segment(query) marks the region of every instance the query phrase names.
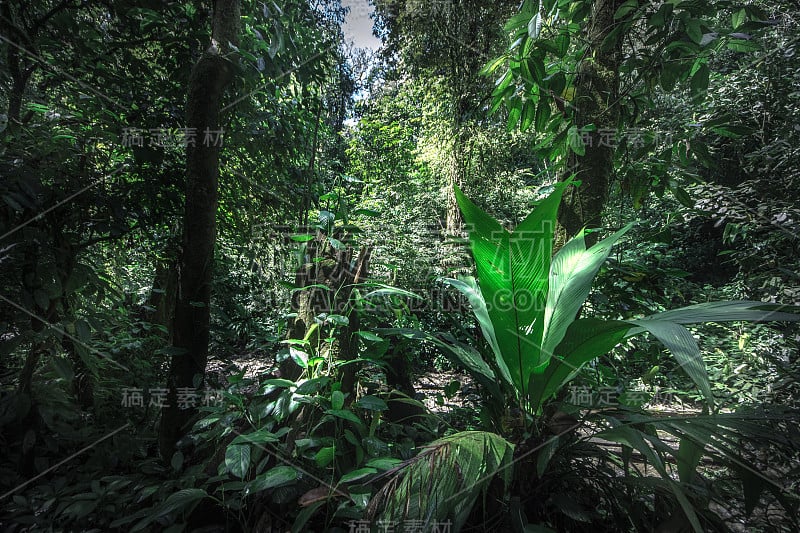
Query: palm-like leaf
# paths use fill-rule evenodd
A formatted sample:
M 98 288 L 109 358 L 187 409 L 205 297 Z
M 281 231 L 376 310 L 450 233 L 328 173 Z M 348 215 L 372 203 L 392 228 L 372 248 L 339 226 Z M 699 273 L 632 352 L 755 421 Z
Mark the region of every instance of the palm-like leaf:
M 466 431 L 434 441 L 415 457 L 389 472 L 390 479 L 371 501 L 368 510 L 368 516 L 373 517 L 379 514 L 384 521 L 401 524 L 414 522 L 415 531 L 429 530 L 434 523 L 452 522 L 453 531 L 459 531 L 466 521 L 477 498 L 496 475 L 501 475 L 507 485 L 510 480 L 514 446 L 496 434 L 476 431 Z
M 791 431 L 785 431 L 788 426 L 796 424 L 797 412 L 781 408 L 760 408 L 755 410 L 734 413 L 664 417 L 657 417 L 629 412 L 619 419 L 603 415 L 599 416 L 614 427 L 591 436 L 617 442 L 637 450 L 670 486 L 678 502 L 692 521 L 682 492 L 693 485 L 696 467 L 702 455 L 713 457 L 716 464 L 727 466 L 739 474 L 743 482 L 746 512 L 749 516 L 764 490 L 771 491 L 794 521 L 798 497 L 785 489 L 783 480 L 769 478 L 760 468 L 755 466 L 753 454 L 760 450 L 770 449 L 770 458 L 782 458 L 784 462 L 791 462 L 799 444 Z M 680 483 L 675 482 L 669 472 L 663 466 L 663 461 L 657 454 L 672 455 L 677 465 Z M 665 434 L 670 434 L 680 441 L 677 449 L 664 439 Z M 698 524 L 692 520 L 695 531 L 702 531 Z M 749 447 L 742 447 L 743 442 L 749 443 Z M 730 502 L 718 501 L 722 505 Z
M 646 461 L 654 467 L 661 477 L 669 483 L 669 487 L 693 528 L 695 532 L 702 533 L 703 529 L 696 514 L 694 507 L 689 500 L 683 488 L 680 484 L 672 482 L 663 460 L 658 452 L 667 447 L 657 439 L 638 430 L 628 425 L 620 425 L 596 434 L 600 438 L 621 444 L 637 451 L 642 454 Z

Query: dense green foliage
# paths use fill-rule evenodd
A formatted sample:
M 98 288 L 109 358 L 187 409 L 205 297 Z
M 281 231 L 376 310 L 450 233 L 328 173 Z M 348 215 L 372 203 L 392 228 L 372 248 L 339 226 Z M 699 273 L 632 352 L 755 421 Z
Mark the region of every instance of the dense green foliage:
M 343 31 L 348 3 L 339 0 L 83 1 L 0 2 L 0 445 L 0 528 L 4 531 L 790 531 L 800 528 L 800 384 L 800 253 L 798 249 L 800 70 L 797 65 L 799 9 L 792 1 L 527 0 L 519 2 L 373 0 L 371 7 L 379 51 L 348 48 Z M 196 132 L 189 123 L 216 125 Z

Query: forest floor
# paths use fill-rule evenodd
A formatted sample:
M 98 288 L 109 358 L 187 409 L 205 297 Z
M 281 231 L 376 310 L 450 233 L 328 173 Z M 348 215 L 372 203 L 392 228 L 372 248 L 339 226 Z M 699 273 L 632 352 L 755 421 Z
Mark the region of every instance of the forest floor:
M 439 418 L 447 425 L 457 427 L 469 427 L 471 422 L 477 422 L 476 414 L 480 407 L 481 397 L 475 383 L 467 373 L 451 370 L 431 369 L 415 377 L 413 382 L 417 400 L 423 403 L 430 413 Z M 276 374 L 277 368 L 273 359 L 260 354 L 246 354 L 228 361 L 210 361 L 208 372 L 210 382 L 215 382 L 223 386 L 231 376 L 241 376 L 246 380 L 253 380 L 252 390 L 256 390 L 260 381 Z M 657 404 L 648 405 L 646 410 L 656 417 L 681 416 L 701 413 L 701 409 L 685 404 Z M 749 530 L 741 517 L 732 516 L 722 508 L 712 503 L 717 513 L 725 518 L 727 524 L 731 531 L 742 532 Z M 618 447 L 618 443 L 607 441 L 591 436 L 595 431 L 585 425 L 577 431 L 583 436 L 598 445 Z M 774 519 L 781 516 L 782 510 L 779 505 L 768 505 L 765 510 L 765 516 L 770 516 Z M 659 431 L 659 437 L 665 442 L 677 448 L 680 442 L 672 436 Z M 630 466 L 646 471 L 648 467 L 642 459 L 634 454 Z M 449 397 L 444 392 L 454 380 L 460 384 L 454 394 Z M 701 468 L 710 471 L 715 469 L 715 463 L 706 461 L 701 464 Z
M 476 407 L 481 399 L 477 389 L 469 375 L 457 371 L 447 370 L 431 370 L 416 377 L 413 383 L 416 393 L 416 399 L 420 401 L 435 415 L 445 415 L 453 410 Z M 240 375 L 257 383 L 266 377 L 276 375 L 277 367 L 273 359 L 259 354 L 244 354 L 228 361 L 210 360 L 208 364 L 207 374 L 209 381 L 224 386 L 229 377 Z M 459 381 L 461 385 L 456 393 L 450 398 L 446 398 L 444 394 L 445 389 L 452 381 Z

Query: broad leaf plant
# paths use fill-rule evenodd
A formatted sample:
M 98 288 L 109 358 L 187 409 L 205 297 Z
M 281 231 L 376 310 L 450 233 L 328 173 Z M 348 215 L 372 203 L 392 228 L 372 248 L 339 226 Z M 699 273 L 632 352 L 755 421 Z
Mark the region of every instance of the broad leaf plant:
M 477 281 L 471 277 L 443 280 L 467 297 L 493 355 L 492 362 L 481 361 L 476 352 L 462 345 L 437 339 L 436 344 L 450 352 L 494 394 L 510 393 L 514 402 L 531 414 L 540 413 L 544 403 L 553 397 L 589 362 L 608 352 L 630 337 L 649 333 L 666 346 L 702 393 L 710 408 L 714 409 L 714 401 L 705 365 L 697 342 L 686 326 L 708 322 L 741 321 L 798 321 L 798 307 L 767 304 L 756 301 L 724 301 L 701 303 L 632 320 L 605 320 L 594 317 L 578 318 L 579 312 L 590 293 L 592 282 L 613 247 L 631 228 L 631 223 L 587 249 L 583 230 L 553 254 L 554 233 L 558 208 L 565 188 L 576 183 L 565 181 L 555 185 L 555 189 L 511 232 L 477 206 L 457 188 L 456 197 L 464 218 L 477 271 Z

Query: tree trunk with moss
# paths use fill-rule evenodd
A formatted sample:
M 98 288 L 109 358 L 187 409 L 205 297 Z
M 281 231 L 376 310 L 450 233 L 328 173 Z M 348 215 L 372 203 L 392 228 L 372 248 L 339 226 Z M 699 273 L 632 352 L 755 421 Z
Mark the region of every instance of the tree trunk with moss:
M 217 0 L 214 4 L 211 44 L 193 68 L 189 82 L 187 104 L 187 128 L 197 136 L 187 147 L 187 186 L 185 212 L 183 226 L 183 247 L 179 273 L 180 281 L 174 319 L 173 342 L 176 353 L 172 358 L 169 376 L 167 404 L 162 411 L 159 440 L 161 454 L 167 460 L 171 457 L 176 442 L 188 430 L 195 410 L 178 405 L 177 390 L 202 388 L 208 355 L 211 288 L 216 232 L 216 214 L 218 198 L 219 159 L 221 139 L 215 132 L 221 132 L 219 115 L 225 90 L 233 80 L 235 65 L 227 58 L 235 52 L 230 45 L 237 45 L 241 14 L 239 0 Z
M 321 355 L 332 361 L 351 360 L 357 358 L 358 346 L 359 317 L 352 298 L 353 287 L 367 279 L 371 248 L 363 247 L 356 256 L 353 247 L 349 246 L 343 250 L 335 250 L 321 232 L 317 239 L 308 244 L 305 262 L 298 270 L 295 281 L 297 289 L 292 298 L 292 310 L 295 316 L 290 325 L 288 333 L 288 339 L 308 339 L 307 347 L 313 355 Z M 339 375 L 343 392 L 352 392 L 355 385 L 355 365 L 345 365 Z M 303 371 L 290 357 L 280 363 L 280 376 L 295 381 Z M 328 323 L 313 329 L 316 318 L 322 314 L 344 316 L 347 320 L 347 324 L 339 324 L 334 335 L 328 335 L 335 323 Z M 329 344 L 323 344 L 323 338 L 333 338 Z
M 580 64 L 575 83 L 575 96 L 573 102 L 576 109 L 574 122 L 580 129 L 592 123 L 597 128 L 585 136 L 585 155 L 579 156 L 573 154 L 565 177 L 575 173 L 582 184 L 579 188 L 570 188 L 564 195 L 559 215 L 561 233 L 558 240 L 562 243 L 585 227 L 599 227 L 602 222 L 602 213 L 608 198 L 613 175 L 613 159 L 615 148 L 603 137 L 601 130 L 617 130 L 619 117 L 619 89 L 622 40 L 620 36 L 608 38 L 615 26 L 614 15 L 623 0 L 595 0 L 588 29 L 587 57 Z M 587 236 L 587 245 L 597 241 L 593 233 Z

